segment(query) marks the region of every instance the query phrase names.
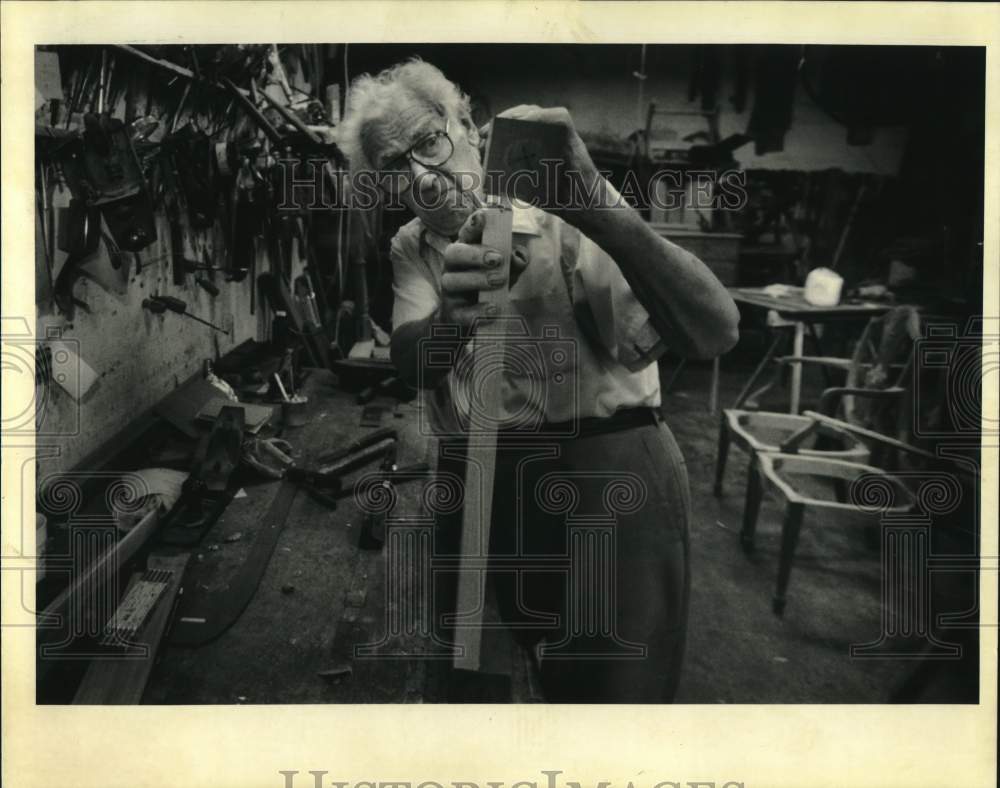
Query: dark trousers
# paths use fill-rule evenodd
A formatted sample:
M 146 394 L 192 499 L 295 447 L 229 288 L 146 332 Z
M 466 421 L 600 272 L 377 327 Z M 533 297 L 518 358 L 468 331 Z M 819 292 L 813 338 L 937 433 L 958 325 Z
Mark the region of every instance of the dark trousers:
M 645 419 L 571 438 L 502 434 L 497 452 L 488 584 L 495 596 L 501 619 L 523 644 L 535 647 L 547 700 L 555 702 L 671 702 L 679 681 L 685 638 L 690 583 L 689 550 L 690 495 L 684 460 L 668 427 L 648 413 Z M 460 550 L 461 510 L 450 516 L 438 516 L 435 551 L 453 555 Z M 437 614 L 454 608 L 454 577 L 442 575 L 435 590 Z M 438 469 L 465 475 L 463 460 L 442 456 Z M 460 444 L 443 440 L 444 454 L 461 454 Z

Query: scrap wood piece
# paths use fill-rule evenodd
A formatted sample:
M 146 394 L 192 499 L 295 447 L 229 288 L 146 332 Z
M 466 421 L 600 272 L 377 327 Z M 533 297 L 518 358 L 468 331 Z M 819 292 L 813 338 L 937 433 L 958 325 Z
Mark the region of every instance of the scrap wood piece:
M 105 637 L 101 642 L 105 645 L 126 645 L 134 639 L 170 583 L 172 574 L 169 570 L 157 569 L 150 569 L 140 575 L 134 575 L 126 592 L 105 628 Z
M 270 420 L 274 411 L 273 407 L 233 401 L 220 395 L 214 397 L 205 403 L 199 410 L 196 416 L 197 420 L 212 422 L 218 418 L 223 408 L 230 407 L 241 409 L 244 413 L 244 429 L 251 433 L 257 433 Z
M 35 635 L 40 658 L 37 662 L 37 669 L 41 679 L 57 661 L 45 658 L 57 654 L 64 646 L 59 643 L 65 640 L 69 626 L 68 612 L 72 601 L 76 601 L 97 583 L 116 577 L 120 569 L 146 542 L 155 531 L 160 521 L 158 510 L 154 509 L 148 512 L 137 525 L 124 535 L 104 554 L 73 579 L 69 586 L 52 601 L 39 616 L 39 625 Z
M 168 578 L 146 621 L 136 633 L 131 645 L 143 647 L 137 654 L 109 652 L 108 658 L 98 658 L 91 663 L 74 698 L 73 704 L 135 704 L 139 703 L 151 673 L 155 657 L 170 620 L 174 601 L 179 593 L 184 572 L 190 556 L 183 554 L 176 556 L 150 555 L 148 562 L 149 571 Z M 144 573 L 136 573 L 123 602 L 129 598 L 129 594 L 143 582 Z
M 175 390 L 155 406 L 155 412 L 190 438 L 198 438 L 205 432 L 197 427 L 196 418 L 203 407 L 211 400 L 220 396 L 220 390 L 202 377 L 195 377 Z
M 316 675 L 319 677 L 329 681 L 351 676 L 353 672 L 352 665 L 345 663 L 341 663 L 331 668 L 318 671 Z

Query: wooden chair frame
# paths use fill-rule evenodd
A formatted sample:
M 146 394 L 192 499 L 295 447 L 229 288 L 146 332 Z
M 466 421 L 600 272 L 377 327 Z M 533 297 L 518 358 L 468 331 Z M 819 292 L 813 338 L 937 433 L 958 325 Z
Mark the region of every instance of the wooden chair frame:
M 824 356 L 783 356 L 772 359 L 778 368 L 794 365 L 812 364 L 824 370 L 835 369 L 847 373 L 846 385 L 828 387 L 823 391 L 818 408 L 824 414 L 832 416 L 842 406 L 849 422 L 858 411 L 858 400 L 877 402 L 898 401 L 907 390 L 905 384 L 912 368 L 915 341 L 919 335 L 919 317 L 913 308 L 902 307 L 896 323 L 902 330 L 892 339 L 897 346 L 906 338 L 912 341 L 904 363 L 884 362 L 885 368 L 894 374 L 892 384 L 884 388 L 865 388 L 862 383 L 877 364 L 864 362 L 866 352 L 876 359 L 880 354 L 880 349 L 876 349 L 873 337 L 877 327 L 881 327 L 893 320 L 890 313 L 871 319 L 866 326 L 850 359 Z M 737 400 L 737 408 L 723 410 L 720 423 L 713 493 L 720 497 L 730 443 L 735 436 L 737 446 L 749 452 L 774 451 L 778 448 L 755 438 L 750 430 L 740 428 L 740 423 L 747 427 L 746 414 L 767 414 L 768 426 L 793 432 L 802 425 L 802 416 L 740 407 L 745 402 L 752 402 L 777 381 L 777 374 L 768 384 L 752 394 L 748 393 L 750 381 Z M 869 456 L 860 452 L 852 445 L 843 450 L 830 449 L 831 439 L 835 438 L 844 443 L 844 434 L 830 428 L 821 432 L 823 439 L 815 449 L 800 451 L 804 454 L 866 462 Z
M 836 510 L 869 516 L 867 520 L 878 522 L 887 514 L 905 514 L 912 511 L 917 503 L 915 497 L 902 481 L 890 472 L 873 466 L 827 457 L 808 456 L 798 453 L 802 442 L 811 435 L 826 428 L 835 428 L 880 445 L 920 457 L 937 465 L 948 464 L 950 470 L 965 476 L 971 475 L 968 470 L 930 452 L 881 434 L 814 411 L 806 411 L 802 415 L 809 423 L 781 444 L 779 452 L 758 452 L 751 464 L 740 540 L 745 553 L 753 552 L 757 518 L 764 491 L 764 478 L 785 503 L 776 591 L 771 607 L 777 616 L 783 615 L 787 601 L 787 590 L 799 536 L 807 507 Z M 855 503 L 816 499 L 797 490 L 782 474 L 790 470 L 831 479 L 844 485 L 864 474 L 873 474 L 899 492 L 895 499 L 906 503 L 869 510 Z M 860 517 L 857 524 L 866 524 L 866 517 Z

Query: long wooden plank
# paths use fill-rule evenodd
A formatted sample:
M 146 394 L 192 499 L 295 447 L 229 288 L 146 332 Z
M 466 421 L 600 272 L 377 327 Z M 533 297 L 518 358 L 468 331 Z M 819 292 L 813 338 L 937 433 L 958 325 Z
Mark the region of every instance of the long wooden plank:
M 36 641 L 42 658 L 38 662 L 38 672 L 45 675 L 52 666 L 54 661 L 44 658 L 51 654 L 52 644 L 65 637 L 68 626 L 66 615 L 71 601 L 85 589 L 93 586 L 96 581 L 109 582 L 129 559 L 141 548 L 156 529 L 159 523 L 158 509 L 149 512 L 108 551 L 91 565 L 48 605 L 39 617 L 40 621 L 59 622 L 51 626 L 38 627 Z
M 469 381 L 469 395 L 472 406 L 469 429 L 469 440 L 460 554 L 463 561 L 488 556 L 495 472 L 496 428 L 502 414 L 501 389 L 497 366 L 503 363 L 506 326 L 505 316 L 509 300 L 509 289 L 505 288 L 480 292 L 480 303 L 494 304 L 501 319 L 478 326 L 472 341 L 472 370 Z M 482 628 L 486 591 L 486 573 L 483 569 L 460 566 L 457 589 L 455 642 L 459 649 L 454 656 L 454 667 L 467 670 L 479 670 L 481 664 Z M 508 204 L 487 207 L 482 244 L 500 250 L 504 274 L 508 273 L 512 246 L 513 213 Z
M 135 643 L 145 647 L 146 653 L 140 656 L 116 655 L 107 659 L 96 658 L 90 665 L 74 698 L 74 704 L 126 705 L 139 703 L 149 678 L 158 649 L 170 620 L 174 600 L 179 592 L 184 572 L 190 556 L 185 554 L 176 556 L 150 555 L 147 566 L 151 570 L 162 570 L 170 573 L 170 579 L 147 620 L 135 636 Z M 143 573 L 137 573 L 132 583 L 138 582 Z
M 498 319 L 479 327 L 473 338 L 473 354 L 469 389 L 475 421 L 470 427 L 457 597 L 455 643 L 459 648 L 454 657 L 454 667 L 470 670 L 482 670 L 482 641 L 486 594 L 486 572 L 481 568 L 482 558 L 488 556 L 495 472 L 496 430 L 502 413 L 500 367 L 503 363 L 505 338 L 509 325 L 509 288 L 480 291 L 479 302 L 495 305 Z M 492 120 L 485 159 L 486 187 L 495 195 L 487 208 L 482 243 L 501 252 L 503 273 L 508 275 L 512 246 L 513 216 L 510 200 L 517 199 L 529 204 L 550 206 L 557 197 L 547 164 L 561 158 L 566 142 L 566 129 L 558 124 L 501 117 Z

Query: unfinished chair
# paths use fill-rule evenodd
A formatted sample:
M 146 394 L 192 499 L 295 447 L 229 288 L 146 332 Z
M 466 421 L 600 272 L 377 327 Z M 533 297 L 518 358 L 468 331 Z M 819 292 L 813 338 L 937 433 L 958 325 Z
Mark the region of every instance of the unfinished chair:
M 788 356 L 775 359 L 780 368 L 796 364 L 808 364 L 846 372 L 845 386 L 827 388 L 821 397 L 819 411 L 832 416 L 839 410 L 847 423 L 882 432 L 889 431 L 889 421 L 895 421 L 899 400 L 906 391 L 905 382 L 910 371 L 915 343 L 920 335 L 920 318 L 915 308 L 903 305 L 869 321 L 850 359 L 816 356 Z M 800 415 L 781 412 L 751 410 L 738 407 L 724 410 L 720 422 L 714 489 L 715 495 L 721 496 L 729 448 L 734 444 L 749 454 L 751 468 L 758 453 L 777 451 L 784 440 L 798 432 L 809 421 Z M 864 464 L 869 461 L 869 447 L 854 435 L 833 425 L 825 425 L 811 435 L 812 444 L 800 447 L 799 455 L 841 460 Z
M 783 616 L 787 601 L 786 595 L 799 536 L 807 509 L 824 509 L 850 515 L 851 521 L 860 525 L 876 523 L 887 513 L 906 513 L 916 501 L 906 487 L 893 476 L 870 465 L 842 460 L 778 452 L 767 452 L 755 455 L 749 469 L 744 512 L 740 540 L 745 552 L 753 552 L 757 518 L 765 488 L 764 480 L 784 504 L 777 585 L 772 602 L 773 613 Z M 866 509 L 853 503 L 822 497 L 814 489 L 808 489 L 802 480 L 807 477 L 819 477 L 846 487 L 866 478 L 878 482 L 882 489 L 893 489 L 892 499 L 903 503 L 887 507 Z
M 843 460 L 800 455 L 797 450 L 810 435 L 825 427 L 843 430 L 884 449 L 916 456 L 936 466 L 946 464 L 941 457 L 893 438 L 816 412 L 806 411 L 802 415 L 809 423 L 782 444 L 778 452 L 758 453 L 750 468 L 740 540 L 745 552 L 753 552 L 758 513 L 765 490 L 774 493 L 784 505 L 778 575 L 772 610 L 780 617 L 786 608 L 789 580 L 804 516 L 809 509 L 827 509 L 850 515 L 849 521 L 857 525 L 874 524 L 878 527 L 885 515 L 900 515 L 913 512 L 918 503 L 917 498 L 903 481 L 914 475 Z M 845 486 L 853 485 L 849 502 L 819 497 L 816 491 L 822 488 L 822 480 L 836 481 Z M 965 475 L 969 471 L 948 464 L 949 469 Z M 811 484 L 806 482 L 807 477 L 815 480 Z

